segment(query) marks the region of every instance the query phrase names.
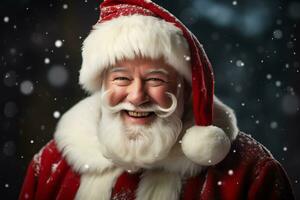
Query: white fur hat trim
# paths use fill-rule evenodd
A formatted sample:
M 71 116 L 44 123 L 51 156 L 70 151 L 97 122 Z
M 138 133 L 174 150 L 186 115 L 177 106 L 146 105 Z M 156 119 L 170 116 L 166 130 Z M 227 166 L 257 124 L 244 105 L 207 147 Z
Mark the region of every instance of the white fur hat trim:
M 133 59 L 138 56 L 154 59 L 164 58 L 165 62 L 173 67 L 191 83 L 190 54 L 189 47 L 186 40 L 183 35 L 182 31 L 174 25 L 170 23 L 152 16 L 133 15 L 131 16 L 123 16 L 94 25 L 93 29 L 83 43 L 82 52 L 82 64 L 80 72 L 79 81 L 83 88 L 90 92 L 95 92 L 101 88 L 101 73 L 104 69 L 112 66 L 116 64 L 116 62 L 125 59 Z
M 214 165 L 218 163 L 224 159 L 230 150 L 231 144 L 230 140 L 223 130 L 215 126 L 193 126 L 186 131 L 186 133 L 182 139 L 182 149 L 184 153 L 188 158 L 194 162 L 203 166 L 207 166 Z

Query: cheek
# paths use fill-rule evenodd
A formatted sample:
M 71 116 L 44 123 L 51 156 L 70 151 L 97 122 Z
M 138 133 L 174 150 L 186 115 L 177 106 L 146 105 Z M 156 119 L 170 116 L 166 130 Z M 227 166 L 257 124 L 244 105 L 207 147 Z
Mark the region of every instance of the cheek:
M 148 94 L 154 102 L 154 103 L 158 104 L 158 105 L 163 107 L 166 108 L 170 106 L 171 101 L 170 97 L 166 94 L 167 90 L 162 88 L 163 89 L 154 88 L 156 89 L 152 89 L 148 91 Z
M 110 105 L 110 106 L 114 106 L 117 105 L 117 104 L 122 102 L 126 97 L 126 89 L 122 88 L 114 87 L 108 87 L 108 90 L 110 90 L 110 92 L 107 97 L 108 97 L 108 101 Z

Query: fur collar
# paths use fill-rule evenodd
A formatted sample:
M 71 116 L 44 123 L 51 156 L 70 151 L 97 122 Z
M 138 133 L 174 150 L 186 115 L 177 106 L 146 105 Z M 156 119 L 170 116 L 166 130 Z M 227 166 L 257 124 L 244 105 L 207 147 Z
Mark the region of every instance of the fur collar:
M 58 148 L 72 168 L 75 171 L 81 174 L 90 173 L 102 174 L 106 171 L 115 170 L 117 167 L 110 161 L 103 157 L 97 135 L 98 126 L 101 115 L 101 109 L 100 94 L 96 93 L 91 96 L 84 99 L 77 104 L 64 114 L 58 124 L 54 137 L 56 143 Z M 178 173 L 182 176 L 191 176 L 201 171 L 202 167 L 194 163 L 184 156 L 181 149 L 180 138 L 178 142 L 179 143 L 175 144 L 168 157 L 158 163 L 156 167 L 172 173 Z M 213 125 L 217 126 L 223 129 L 232 141 L 234 140 L 238 132 L 235 116 L 231 108 L 225 105 L 215 97 L 214 100 L 214 112 Z M 192 110 L 188 110 L 183 117 L 183 129 L 182 133 L 185 133 L 185 130 L 193 125 L 193 117 Z

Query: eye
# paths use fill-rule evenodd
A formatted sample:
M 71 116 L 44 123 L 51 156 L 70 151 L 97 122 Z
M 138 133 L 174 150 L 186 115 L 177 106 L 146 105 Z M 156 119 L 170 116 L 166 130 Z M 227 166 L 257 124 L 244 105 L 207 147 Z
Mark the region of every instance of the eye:
M 130 83 L 130 79 L 128 77 L 120 76 L 121 77 L 117 77 L 113 78 L 113 82 L 117 85 L 121 86 L 125 86 L 129 84 Z
M 152 78 L 147 78 L 146 81 L 148 83 L 152 86 L 159 86 L 165 84 L 163 83 L 167 83 L 168 82 L 163 79 L 154 77 L 150 77 Z
M 129 78 L 125 77 L 117 77 L 112 80 L 117 81 L 124 81 L 128 80 L 129 82 Z

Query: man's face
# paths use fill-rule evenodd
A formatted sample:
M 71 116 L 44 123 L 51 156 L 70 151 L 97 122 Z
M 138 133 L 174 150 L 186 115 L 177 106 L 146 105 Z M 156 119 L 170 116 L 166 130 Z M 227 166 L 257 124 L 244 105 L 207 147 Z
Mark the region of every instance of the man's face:
M 160 59 L 155 60 L 145 59 L 135 59 L 133 60 L 126 60 L 119 62 L 109 70 L 104 83 L 101 98 L 102 103 L 101 118 L 99 126 L 99 142 L 100 140 L 103 155 L 121 167 L 132 170 L 142 167 L 149 167 L 154 165 L 167 156 L 170 150 L 176 142 L 182 128 L 181 116 L 183 108 L 183 93 L 182 89 L 178 84 L 182 83 L 182 77 L 177 76 L 177 72 Z
M 105 89 L 109 91 L 108 100 L 109 106 L 114 106 L 120 103 L 130 103 L 137 108 L 155 104 L 163 108 L 168 108 L 171 103 L 171 98 L 166 93 L 168 92 L 176 95 L 178 84 L 178 80 L 179 76 L 175 70 L 164 62 L 163 59 L 155 59 L 157 60 L 139 58 L 132 60 L 126 60 L 118 62 L 115 66 L 109 69 L 105 84 Z M 156 115 L 152 112 L 147 112 L 137 109 L 133 111 L 123 110 L 121 112 L 121 118 L 125 125 L 149 125 L 155 119 Z

